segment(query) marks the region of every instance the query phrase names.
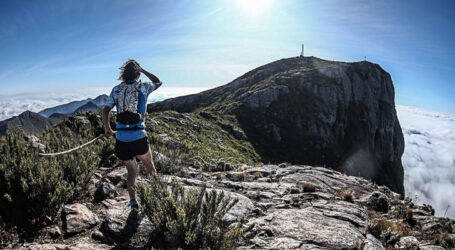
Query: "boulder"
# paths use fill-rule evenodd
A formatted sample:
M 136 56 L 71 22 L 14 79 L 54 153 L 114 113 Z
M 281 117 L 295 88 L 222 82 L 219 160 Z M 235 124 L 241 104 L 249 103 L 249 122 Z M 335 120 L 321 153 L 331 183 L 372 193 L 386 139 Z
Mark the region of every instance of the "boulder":
M 112 171 L 108 174 L 107 173 L 106 178 L 110 180 L 114 185 L 117 185 L 120 181 L 124 180 L 126 181 L 127 174 L 127 170 L 126 167 L 122 166 Z
M 28 143 L 28 146 L 31 146 L 40 150 L 40 152 L 44 153 L 46 149 L 46 146 L 43 144 L 41 142 L 35 135 L 26 135 L 25 138 Z
M 380 241 L 373 236 L 374 235 L 368 234 L 367 234 L 365 239 L 364 244 L 363 250 L 381 250 L 385 249 Z
M 395 245 L 395 249 L 399 249 L 414 250 L 418 250 L 419 248 L 419 242 L 415 237 L 411 236 L 408 236 L 400 238 L 399 242 Z
M 48 233 L 50 237 L 54 239 L 60 237 L 62 234 L 60 228 L 56 225 L 52 225 L 54 226 L 50 226 L 47 230 Z
M 76 204 L 65 205 L 63 212 L 63 228 L 66 234 L 73 234 L 82 232 L 89 228 L 94 226 L 99 223 L 98 216 L 93 213 L 84 205 L 76 203 Z
M 104 233 L 106 233 L 115 239 L 124 239 L 130 237 L 139 231 L 146 233 L 146 230 L 144 230 L 144 226 L 148 223 L 148 219 L 141 216 L 138 218 L 133 218 L 130 214 L 130 208 L 128 205 L 128 199 L 122 199 L 124 200 L 110 204 L 109 208 L 107 209 L 105 217 L 100 229 Z
M 94 195 L 95 201 L 101 201 L 105 199 L 112 198 L 114 198 L 117 194 L 117 190 L 116 192 L 115 186 L 109 183 L 103 183 L 103 184 L 99 186 L 96 190 Z
M 304 209 L 278 209 L 264 217 L 251 221 L 256 224 L 255 229 L 258 233 L 252 240 L 258 248 L 268 248 L 271 246 L 275 246 L 279 248 L 293 248 L 299 244 L 310 243 L 317 246 L 333 249 L 350 249 L 359 248 L 365 239 L 361 232 L 354 226 L 348 222 L 325 216 L 320 212 L 309 207 Z M 282 239 L 293 239 L 284 241 Z
M 225 191 L 226 196 L 224 196 L 228 199 L 233 199 L 237 198 L 239 200 L 237 204 L 232 207 L 224 217 L 223 219 L 229 224 L 236 222 L 242 217 L 246 216 L 250 211 L 254 209 L 255 206 L 251 200 L 245 196 L 237 193 L 231 192 L 227 192 Z
M 107 245 L 103 244 L 94 243 L 78 242 L 77 243 L 63 244 L 24 244 L 24 248 L 26 249 L 35 250 L 85 250 L 112 249 L 112 246 Z

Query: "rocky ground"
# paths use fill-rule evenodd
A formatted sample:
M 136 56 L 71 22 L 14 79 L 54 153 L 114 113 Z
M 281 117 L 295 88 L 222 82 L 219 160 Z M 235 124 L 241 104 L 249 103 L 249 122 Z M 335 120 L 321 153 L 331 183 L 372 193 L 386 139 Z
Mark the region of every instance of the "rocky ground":
M 408 199 L 401 199 L 399 195 L 382 186 L 378 186 L 362 178 L 345 175 L 323 167 L 282 165 L 240 166 L 234 171 L 222 172 L 205 172 L 189 167 L 178 179 L 187 189 L 206 184 L 209 189 L 224 190 L 229 198 L 237 197 L 239 201 L 226 216 L 226 220 L 234 222 L 244 215 L 247 222 L 255 224 L 253 230 L 247 233 L 242 249 L 382 249 L 445 249 L 437 244 L 449 247 L 455 238 L 455 222 L 451 219 L 434 217 L 434 210 L 429 206 L 416 206 Z M 142 218 L 138 221 L 129 218 L 128 196 L 125 182 L 127 173 L 124 165 L 111 168 L 99 168 L 92 178 L 91 195 L 87 201 L 73 204 L 66 204 L 61 210 L 61 218 L 57 224 L 46 227 L 36 238 L 10 244 L 9 248 L 32 249 L 134 249 L 143 247 L 147 241 L 148 218 Z M 173 176 L 166 175 L 164 179 L 169 180 Z M 138 181 L 146 181 L 141 175 Z

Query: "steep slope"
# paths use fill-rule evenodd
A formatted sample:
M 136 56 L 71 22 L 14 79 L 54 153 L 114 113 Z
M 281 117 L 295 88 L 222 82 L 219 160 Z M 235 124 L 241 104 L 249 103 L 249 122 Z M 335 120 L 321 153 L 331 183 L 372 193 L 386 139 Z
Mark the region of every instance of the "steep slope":
M 78 101 L 74 101 L 69 103 L 60 105 L 53 107 L 45 109 L 37 113 L 43 116 L 48 117 L 55 113 L 70 115 L 74 114 L 77 110 L 90 102 L 96 106 L 99 107 L 104 106 L 107 101 L 108 97 L 108 96 L 103 94 L 99 96 L 94 99 L 89 98 L 85 100 Z
M 170 99 L 148 106 L 148 112 L 175 110 L 179 112 L 190 112 L 201 111 L 222 116 L 228 114 L 236 115 L 237 126 L 241 128 L 264 162 L 281 162 L 285 161 L 298 164 L 325 165 L 352 175 L 359 175 L 385 185 L 398 192 L 403 193 L 403 168 L 401 162 L 404 146 L 403 134 L 396 115 L 394 99 L 394 88 L 390 75 L 378 65 L 368 62 L 357 62 L 351 63 L 327 61 L 313 57 L 297 57 L 276 61 L 253 70 L 223 86 L 197 94 Z
M 9 119 L 0 122 L 0 136 L 3 136 L 7 130 L 11 129 L 14 127 L 19 126 L 25 131 L 32 134 L 37 134 L 41 133 L 46 129 L 52 126 L 65 118 L 66 117 L 60 116 L 55 116 L 49 119 L 38 114 L 30 111 L 26 111 L 17 116 L 15 116 Z

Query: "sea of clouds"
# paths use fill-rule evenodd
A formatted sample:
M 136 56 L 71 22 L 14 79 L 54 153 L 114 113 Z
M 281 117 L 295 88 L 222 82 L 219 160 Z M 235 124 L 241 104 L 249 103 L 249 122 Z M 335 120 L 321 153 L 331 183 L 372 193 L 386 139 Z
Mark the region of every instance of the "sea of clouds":
M 54 91 L 40 92 L 13 94 L 15 95 L 0 95 L 0 121 L 16 116 L 27 110 L 35 112 L 38 112 L 44 109 L 67 103 L 73 101 L 83 100 L 89 98 L 95 98 L 102 94 L 110 95 L 111 87 L 98 87 L 96 88 L 91 88 L 77 89 Z M 208 88 L 192 87 L 171 87 L 163 86 L 149 96 L 148 103 L 162 100 L 173 97 L 197 93 L 202 92 Z
M 419 204 L 431 204 L 435 209 L 437 216 L 445 216 L 455 218 L 455 115 L 435 112 L 404 106 L 396 106 L 397 114 L 403 131 L 405 142 L 405 150 L 402 160 L 405 171 L 405 184 L 406 194 Z M 28 110 L 37 112 L 47 108 L 77 100 L 82 100 L 88 98 L 94 98 L 101 94 L 110 94 L 111 87 L 97 88 L 78 89 L 70 91 L 26 93 L 7 96 L 0 96 L 0 120 L 4 120 Z M 197 93 L 206 90 L 206 88 L 190 87 L 168 87 L 164 86 L 150 95 L 148 102 L 154 102 L 173 97 Z
M 420 204 L 424 203 L 430 204 L 434 207 L 437 216 L 445 216 L 455 218 L 455 115 L 424 110 L 416 108 L 404 106 L 396 106 L 397 114 L 403 131 L 405 142 L 405 151 L 403 155 L 402 160 L 405 171 L 405 186 L 406 194 L 408 195 Z

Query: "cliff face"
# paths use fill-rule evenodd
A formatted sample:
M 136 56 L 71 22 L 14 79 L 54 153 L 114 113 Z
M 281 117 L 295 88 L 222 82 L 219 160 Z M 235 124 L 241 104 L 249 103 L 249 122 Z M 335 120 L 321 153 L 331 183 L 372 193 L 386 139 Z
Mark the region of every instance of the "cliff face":
M 404 141 L 399 122 L 396 115 L 394 99 L 394 88 L 390 75 L 378 65 L 368 62 L 347 63 L 327 61 L 312 57 L 306 58 L 297 57 L 276 61 L 253 70 L 226 85 L 198 94 L 170 99 L 159 103 L 149 105 L 148 111 L 175 110 L 179 112 L 191 112 L 196 111 L 213 112 L 218 115 L 233 114 L 237 118 L 238 124 L 264 162 L 281 162 L 285 161 L 293 163 L 328 166 L 351 175 L 360 176 L 373 180 L 379 184 L 383 184 L 400 193 L 404 193 L 403 182 L 403 168 L 401 162 L 404 146 Z

